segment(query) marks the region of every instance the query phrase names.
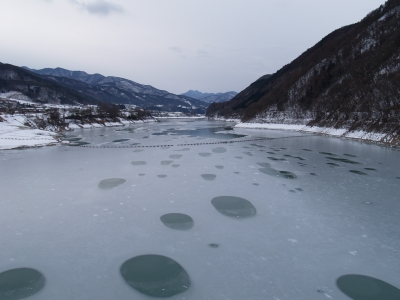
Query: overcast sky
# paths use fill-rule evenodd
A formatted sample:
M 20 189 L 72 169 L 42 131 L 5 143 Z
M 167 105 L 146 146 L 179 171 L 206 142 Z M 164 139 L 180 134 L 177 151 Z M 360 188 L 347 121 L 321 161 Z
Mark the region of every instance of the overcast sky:
M 146 84 L 178 94 L 194 89 L 207 92 L 241 91 L 262 75 L 273 73 L 337 28 L 360 21 L 368 13 L 383 4 L 383 0 L 156 0 L 1 0 L 0 15 L 0 62 L 33 68 L 58 67 L 127 78 L 139 83 Z

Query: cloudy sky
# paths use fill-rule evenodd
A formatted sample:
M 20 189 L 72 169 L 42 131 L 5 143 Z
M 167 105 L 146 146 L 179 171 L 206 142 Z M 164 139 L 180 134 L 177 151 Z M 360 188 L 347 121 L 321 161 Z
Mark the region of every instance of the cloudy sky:
M 35 68 L 56 67 L 122 77 L 179 94 L 191 89 L 207 92 L 241 91 L 262 75 L 272 73 L 291 61 L 335 29 L 361 20 L 365 15 L 385 2 L 383 0 L 195 0 L 1 0 L 0 19 L 0 62 Z

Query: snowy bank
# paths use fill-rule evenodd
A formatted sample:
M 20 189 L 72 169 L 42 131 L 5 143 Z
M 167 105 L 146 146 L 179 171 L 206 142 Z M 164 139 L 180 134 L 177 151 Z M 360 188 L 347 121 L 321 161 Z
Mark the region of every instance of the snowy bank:
M 323 127 L 302 125 L 292 124 L 284 124 L 262 123 L 240 123 L 240 122 L 235 125 L 235 128 L 260 129 L 288 130 L 309 133 L 313 133 L 337 137 L 354 139 L 359 140 L 365 141 L 382 143 L 393 146 L 399 146 L 398 143 L 397 137 L 389 134 L 378 133 L 374 132 L 358 131 L 353 131 L 346 129 L 339 129 Z
M 57 144 L 59 141 L 57 140 L 58 134 L 54 132 L 43 130 L 38 129 L 34 129 L 28 125 L 28 121 L 24 116 L 16 115 L 13 116 L 9 115 L 0 115 L 0 150 L 20 148 L 23 147 L 39 147 L 53 145 Z

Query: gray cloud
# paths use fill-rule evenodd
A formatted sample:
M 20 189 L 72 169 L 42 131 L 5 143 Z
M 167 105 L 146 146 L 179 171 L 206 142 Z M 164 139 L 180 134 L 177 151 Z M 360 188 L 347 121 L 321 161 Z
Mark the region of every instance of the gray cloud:
M 118 5 L 102 0 L 98 0 L 94 2 L 90 3 L 86 3 L 82 1 L 74 0 L 69 0 L 72 4 L 78 5 L 89 13 L 99 15 L 106 16 L 112 13 L 120 13 L 124 12 L 124 8 L 122 6 Z

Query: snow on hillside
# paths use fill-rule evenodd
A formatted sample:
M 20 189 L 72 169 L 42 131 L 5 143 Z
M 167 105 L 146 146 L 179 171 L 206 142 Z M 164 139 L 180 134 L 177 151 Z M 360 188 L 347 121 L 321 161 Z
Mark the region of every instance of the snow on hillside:
M 31 123 L 22 115 L 0 115 L 0 150 L 11 149 L 25 147 L 39 147 L 53 145 L 57 144 L 59 142 L 57 133 L 49 131 L 37 129 L 33 129 L 27 125 Z

